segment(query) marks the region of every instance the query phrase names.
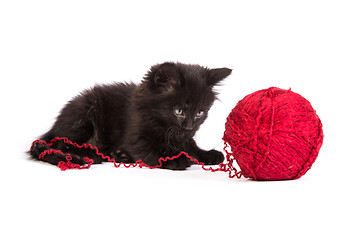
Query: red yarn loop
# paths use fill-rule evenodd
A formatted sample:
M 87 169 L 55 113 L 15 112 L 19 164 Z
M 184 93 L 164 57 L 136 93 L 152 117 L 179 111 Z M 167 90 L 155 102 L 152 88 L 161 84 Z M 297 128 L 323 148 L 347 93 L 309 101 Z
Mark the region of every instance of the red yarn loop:
M 309 170 L 317 157 L 323 141 L 323 134 L 321 122 L 315 111 L 307 100 L 300 95 L 289 90 L 284 90 L 273 87 L 268 89 L 258 91 L 247 96 L 238 102 L 236 106 L 228 116 L 223 139 L 226 145 L 230 146 L 231 150 L 226 152 L 226 157 L 229 162 L 235 159 L 241 169 L 241 173 L 244 177 L 251 178 L 255 180 L 278 180 L 295 179 L 299 178 Z

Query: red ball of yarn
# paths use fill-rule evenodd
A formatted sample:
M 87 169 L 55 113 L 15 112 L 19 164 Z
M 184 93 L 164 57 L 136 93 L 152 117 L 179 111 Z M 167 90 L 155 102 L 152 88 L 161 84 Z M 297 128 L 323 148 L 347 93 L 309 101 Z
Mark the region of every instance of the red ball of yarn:
M 236 160 L 241 170 L 241 174 L 245 177 L 257 180 L 278 180 L 295 179 L 299 178 L 309 170 L 317 157 L 323 141 L 323 134 L 321 121 L 309 102 L 300 95 L 289 90 L 284 90 L 272 87 L 248 95 L 239 101 L 228 117 L 225 126 L 225 130 L 223 139 L 226 145 L 231 146 L 231 151 L 228 151 L 227 158 L 231 158 Z

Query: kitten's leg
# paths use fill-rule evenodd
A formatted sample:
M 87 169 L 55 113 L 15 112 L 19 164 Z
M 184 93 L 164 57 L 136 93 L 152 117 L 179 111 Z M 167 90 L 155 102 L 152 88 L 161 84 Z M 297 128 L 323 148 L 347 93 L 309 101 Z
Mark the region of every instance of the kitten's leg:
M 71 141 L 80 145 L 89 141 L 93 136 L 95 131 L 94 126 L 94 106 L 91 105 L 85 96 L 81 96 L 66 105 L 62 110 L 52 128 L 40 138 L 48 143 L 53 139 L 57 137 L 66 137 Z M 39 159 L 39 155 L 46 150 L 53 149 L 59 150 L 64 153 L 69 154 L 72 158 L 72 162 L 78 164 L 83 165 L 87 163 L 82 157 L 87 157 L 93 159 L 94 163 L 101 163 L 103 159 L 95 154 L 95 150 L 76 147 L 60 141 L 50 147 L 43 144 L 35 144 L 30 151 L 30 155 L 35 159 L 42 160 L 54 165 L 58 165 L 59 162 L 63 161 L 63 158 L 53 155 L 45 155 L 44 159 Z
M 32 147 L 32 148 L 29 153 L 34 159 L 40 160 L 54 165 L 58 165 L 60 161 L 61 162 L 67 162 L 67 158 L 65 157 L 69 156 L 71 157 L 71 161 L 72 163 L 82 165 L 87 164 L 87 162 L 77 155 L 66 153 L 63 148 L 62 150 L 54 148 L 53 146 L 49 147 L 46 143 L 36 142 L 35 142 Z M 56 153 L 56 150 L 60 150 L 63 154 Z M 55 153 L 50 151 L 55 150 Z
M 185 156 L 181 155 L 180 157 L 175 159 L 162 162 L 162 164 L 161 168 L 165 169 L 176 170 L 184 170 L 192 165 L 189 159 Z M 169 157 L 171 157 L 170 155 Z
M 196 143 L 192 138 L 188 145 L 186 150 L 190 155 L 195 157 L 198 161 L 203 163 L 206 165 L 216 165 L 221 163 L 224 161 L 224 157 L 222 153 L 216 150 L 214 150 L 206 151 L 199 148 Z

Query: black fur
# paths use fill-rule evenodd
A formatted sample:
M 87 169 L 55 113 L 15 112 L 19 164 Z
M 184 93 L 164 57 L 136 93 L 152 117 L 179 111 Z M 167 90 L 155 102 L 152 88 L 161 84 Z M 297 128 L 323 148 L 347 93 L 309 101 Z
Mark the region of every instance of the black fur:
M 216 97 L 213 87 L 230 74 L 232 70 L 227 68 L 211 69 L 205 68 L 198 65 L 188 65 L 179 63 L 167 62 L 152 67 L 139 85 L 119 83 L 108 85 L 98 85 L 83 92 L 68 103 L 62 110 L 51 130 L 44 134 L 41 139 L 48 142 L 55 137 L 66 137 L 79 144 L 88 143 L 98 147 L 101 152 L 115 159 L 119 162 L 125 162 L 129 163 L 141 159 L 147 164 L 151 166 L 157 165 L 159 157 L 173 156 L 184 150 L 204 164 L 219 164 L 224 158 L 221 152 L 215 150 L 207 151 L 199 149 L 193 139 L 194 135 L 206 118 L 208 112 Z M 178 170 L 186 169 L 191 163 L 184 157 L 171 161 L 164 162 L 163 168 Z M 92 157 L 95 163 L 101 163 L 102 159 L 98 158 L 87 150 L 68 149 L 72 154 L 75 162 L 78 158 L 80 164 L 84 164 L 77 156 L 82 155 Z M 34 145 L 30 153 L 33 158 L 38 159 L 40 153 L 49 147 L 39 143 Z M 55 165 L 63 159 L 49 155 L 44 160 Z M 59 144 L 53 148 L 60 149 L 68 147 Z

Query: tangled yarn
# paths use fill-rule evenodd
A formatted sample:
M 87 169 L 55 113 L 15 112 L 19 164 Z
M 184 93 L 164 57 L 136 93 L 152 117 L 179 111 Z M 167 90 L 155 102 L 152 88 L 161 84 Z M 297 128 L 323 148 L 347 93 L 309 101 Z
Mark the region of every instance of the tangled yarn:
M 49 149 L 45 150 L 37 156 L 41 160 L 45 160 L 45 157 L 49 155 L 59 157 L 64 160 L 58 163 L 58 167 L 63 171 L 71 169 L 87 169 L 91 167 L 94 161 L 87 156 L 76 156 L 81 158 L 87 164 L 81 165 L 73 162 L 73 157 L 71 153 L 66 152 L 66 149 L 58 149 L 54 148 L 54 145 L 59 142 L 67 146 L 67 148 L 71 148 L 88 149 L 92 151 L 95 155 L 101 158 L 106 162 L 112 162 L 117 169 L 122 166 L 126 168 L 131 168 L 138 167 L 142 168 L 144 167 L 152 169 L 157 168 L 161 168 L 163 163 L 164 162 L 173 160 L 183 156 L 187 157 L 191 161 L 195 162 L 196 164 L 201 166 L 204 170 L 213 172 L 220 171 L 226 171 L 228 168 L 228 164 L 222 163 L 216 168 L 209 167 L 205 167 L 204 163 L 198 161 L 197 159 L 193 158 L 187 153 L 183 151 L 178 154 L 174 156 L 168 156 L 163 158 L 159 158 L 158 164 L 154 166 L 150 166 L 143 162 L 141 159 L 136 161 L 135 163 L 130 163 L 116 162 L 116 160 L 100 152 L 98 148 L 89 144 L 84 143 L 80 145 L 77 143 L 71 141 L 65 137 L 57 137 L 48 142 L 41 140 L 36 140 L 32 143 L 31 150 L 35 144 L 41 144 L 46 145 Z M 228 174 L 232 179 L 235 175 Z
M 223 139 L 226 146 L 230 146 L 231 151 L 227 151 L 227 159 L 232 161 L 235 159 L 241 169 L 241 173 L 244 177 L 251 178 L 255 180 L 278 180 L 295 179 L 299 178 L 309 170 L 317 157 L 323 141 L 323 137 L 322 124 L 317 114 L 308 101 L 300 95 L 289 90 L 283 90 L 272 86 L 271 88 L 258 91 L 248 95 L 237 103 L 236 107 L 232 110 L 227 119 Z

